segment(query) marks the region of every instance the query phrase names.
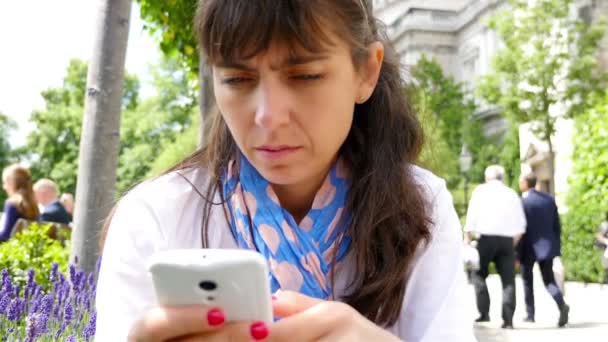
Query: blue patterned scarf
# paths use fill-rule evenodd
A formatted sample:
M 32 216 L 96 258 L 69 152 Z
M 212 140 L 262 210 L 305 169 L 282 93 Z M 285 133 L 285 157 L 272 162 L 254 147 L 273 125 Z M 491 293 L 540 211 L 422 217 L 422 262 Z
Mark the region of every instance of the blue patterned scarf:
M 335 252 L 337 263 L 341 261 L 347 253 L 350 245 L 350 236 L 344 233 L 350 220 L 350 215 L 344 211 L 349 187 L 349 175 L 344 163 L 341 159 L 333 166 L 314 199 L 312 208 L 298 226 L 290 213 L 280 206 L 278 199 L 269 182 L 261 176 L 245 157 L 240 155 L 240 172 L 235 173 L 235 162 L 231 163 L 223 181 L 223 192 L 231 222 L 231 228 L 240 248 L 256 250 L 266 257 L 269 263 L 271 289 L 274 293 L 279 289 L 296 291 L 306 295 L 322 299 L 329 299 L 332 295 L 330 272 L 333 266 L 333 257 Z

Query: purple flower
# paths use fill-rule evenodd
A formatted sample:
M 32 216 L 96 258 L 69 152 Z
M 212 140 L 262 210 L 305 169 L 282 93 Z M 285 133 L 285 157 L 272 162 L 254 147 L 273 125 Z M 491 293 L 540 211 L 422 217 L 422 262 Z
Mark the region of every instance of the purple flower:
M 55 334 L 54 339 L 58 341 L 63 333 L 66 327 L 66 323 L 64 321 L 60 326 L 58 330 L 57 330 Z
M 88 341 L 95 335 L 96 327 L 96 314 L 97 313 L 93 312 L 90 317 L 88 323 L 84 329 L 83 333 L 83 337 Z
M 65 323 L 69 324 L 73 318 L 73 310 L 72 305 L 70 301 L 68 301 L 67 305 L 66 305 L 63 318 Z
M 59 319 L 60 315 L 60 310 L 61 306 L 59 305 L 55 305 L 53 311 L 52 315 L 54 319 Z
M 17 283 L 17 285 L 15 285 L 13 289 L 14 293 L 14 297 L 16 298 L 19 297 L 20 293 L 20 287 Z
M 67 339 L 66 342 L 74 342 L 76 341 L 74 335 L 70 335 Z
M 2 273 L 2 290 L 3 292 L 12 294 L 13 290 L 13 288 L 10 275 L 9 275 L 7 270 L 5 268 Z
M 52 265 L 50 279 L 51 282 L 55 282 L 57 278 L 58 269 L 59 265 L 57 262 L 54 262 Z
M 11 321 L 16 321 L 20 319 L 20 306 L 19 299 L 14 299 L 16 300 L 11 301 L 7 313 L 7 318 Z
M 27 317 L 26 330 L 26 342 L 34 342 L 37 336 L 38 337 L 39 336 L 39 332 L 37 330 L 38 326 L 38 322 L 40 319 L 38 314 L 34 314 Z
M 34 283 L 35 271 L 33 269 L 29 269 L 28 272 L 27 277 L 27 285 L 30 286 Z
M 41 300 L 39 296 L 33 296 L 30 302 L 29 312 L 27 313 L 32 314 L 38 311 L 38 307 L 39 308 L 41 304 Z
M 8 312 L 9 307 L 10 303 L 10 299 L 9 295 L 5 294 L 1 294 L 0 297 L 0 315 L 2 315 Z
M 70 280 L 72 283 L 73 285 L 76 281 L 76 271 L 75 264 L 74 266 L 73 264 L 69 266 L 69 270 Z
M 95 274 L 90 272 L 87 278 L 87 284 L 90 289 L 94 284 L 95 282 Z
M 41 314 L 50 315 L 53 305 L 53 303 L 54 299 L 52 295 L 48 294 L 43 297 L 42 302 L 40 309 Z

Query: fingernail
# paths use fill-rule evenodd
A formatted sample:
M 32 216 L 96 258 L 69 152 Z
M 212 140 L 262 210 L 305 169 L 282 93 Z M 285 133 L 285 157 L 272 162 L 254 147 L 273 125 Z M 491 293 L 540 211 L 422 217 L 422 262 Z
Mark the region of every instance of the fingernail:
M 225 317 L 223 313 L 220 309 L 216 308 L 210 310 L 207 315 L 208 322 L 210 326 L 216 326 L 220 325 L 225 322 Z
M 263 322 L 257 322 L 251 325 L 250 331 L 252 336 L 255 340 L 262 340 L 266 338 L 268 336 L 269 332 L 267 327 L 265 323 Z
M 277 300 L 277 296 L 273 295 L 272 296 L 272 300 Z

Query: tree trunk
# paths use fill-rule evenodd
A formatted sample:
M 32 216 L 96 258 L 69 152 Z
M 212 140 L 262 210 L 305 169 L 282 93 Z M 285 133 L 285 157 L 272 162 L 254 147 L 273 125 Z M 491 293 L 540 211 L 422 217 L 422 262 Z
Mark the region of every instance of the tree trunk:
M 199 106 L 200 114 L 199 137 L 198 144 L 201 148 L 205 143 L 205 132 L 206 118 L 209 114 L 214 104 L 214 97 L 212 84 L 212 80 L 209 68 L 205 62 L 206 62 L 202 53 L 199 53 L 199 71 L 198 75 L 199 79 Z
M 74 263 L 77 256 L 79 267 L 90 272 L 94 269 L 98 255 L 98 240 L 103 223 L 113 205 L 115 192 L 117 161 L 119 146 L 120 117 L 123 93 L 124 69 L 130 20 L 131 0 L 99 0 L 96 27 L 96 33 L 93 53 L 88 70 L 84 115 L 80 145 L 75 214 L 70 261 Z

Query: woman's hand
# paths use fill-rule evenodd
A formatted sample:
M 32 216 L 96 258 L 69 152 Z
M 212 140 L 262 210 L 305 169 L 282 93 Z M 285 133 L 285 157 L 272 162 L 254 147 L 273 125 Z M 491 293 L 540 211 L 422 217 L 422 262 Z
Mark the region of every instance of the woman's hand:
M 270 326 L 268 341 L 347 341 L 351 342 L 362 341 L 400 341 L 396 337 L 359 314 L 356 310 L 344 303 L 329 301 L 323 301 L 292 292 L 286 291 L 277 293 L 273 301 L 274 315 L 283 319 Z
M 167 341 L 178 342 L 213 341 L 241 341 L 262 340 L 268 336 L 268 327 L 262 322 L 234 323 L 225 323 L 225 317 L 221 309 L 214 309 L 201 306 L 185 306 L 183 307 L 174 307 L 156 308 L 150 311 L 140 320 L 133 325 L 129 334 L 128 342 L 158 342 Z

